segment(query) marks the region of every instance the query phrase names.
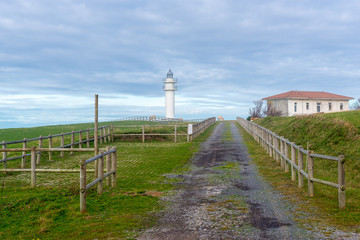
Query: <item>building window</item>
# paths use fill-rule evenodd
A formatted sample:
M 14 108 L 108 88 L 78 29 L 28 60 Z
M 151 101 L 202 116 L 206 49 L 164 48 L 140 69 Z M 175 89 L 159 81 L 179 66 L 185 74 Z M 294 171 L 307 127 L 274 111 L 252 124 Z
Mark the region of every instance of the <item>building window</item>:
M 297 112 L 297 103 L 295 101 L 294 106 L 294 112 Z
M 343 110 L 343 103 L 340 103 L 340 110 Z
M 317 112 L 320 112 L 321 110 L 321 103 L 317 103 Z
M 332 103 L 330 102 L 328 103 L 329 109 L 330 112 L 332 109 Z
M 306 103 L 306 110 L 309 110 L 309 103 Z

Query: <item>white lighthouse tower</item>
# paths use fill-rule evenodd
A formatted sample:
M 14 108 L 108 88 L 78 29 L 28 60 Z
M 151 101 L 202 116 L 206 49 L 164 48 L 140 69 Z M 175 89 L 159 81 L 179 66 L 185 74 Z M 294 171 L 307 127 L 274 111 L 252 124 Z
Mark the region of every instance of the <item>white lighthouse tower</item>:
M 165 92 L 165 117 L 168 118 L 174 118 L 175 114 L 175 92 L 177 89 L 178 88 L 174 85 L 177 83 L 177 79 L 174 79 L 173 76 L 171 69 L 169 69 L 169 71 L 167 74 L 167 78 L 163 81 L 164 83 L 163 89 Z

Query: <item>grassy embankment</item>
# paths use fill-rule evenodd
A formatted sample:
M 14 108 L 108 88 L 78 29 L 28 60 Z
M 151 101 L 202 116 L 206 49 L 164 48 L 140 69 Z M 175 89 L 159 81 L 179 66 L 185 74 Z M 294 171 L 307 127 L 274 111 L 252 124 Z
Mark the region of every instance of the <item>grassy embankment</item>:
M 37 173 L 37 179 L 38 186 L 34 189 L 30 188 L 30 173 L 0 173 L 0 239 L 91 239 L 128 238 L 135 237 L 138 231 L 154 224 L 156 214 L 152 214 L 160 209 L 159 197 L 167 191 L 173 188 L 173 180 L 165 178 L 164 174 L 179 171 L 184 168 L 204 137 L 211 132 L 211 127 L 193 143 L 150 142 L 145 144 L 139 143 L 116 142 L 105 144 L 118 147 L 118 161 L 117 188 L 113 189 L 106 186 L 103 196 L 96 195 L 96 188 L 91 189 L 87 198 L 87 213 L 79 214 L 79 175 L 75 173 L 67 174 L 55 174 Z M 25 137 L 29 138 L 87 128 L 91 128 L 93 124 L 55 126 L 24 129 L 0 129 L 0 138 L 8 141 L 21 139 Z M 64 159 L 54 154 L 54 161 L 50 162 L 46 160 L 47 155 L 42 156 L 42 161 L 39 168 L 79 168 L 79 160 L 91 157 L 92 154 L 77 154 L 70 155 L 66 153 Z M 15 160 L 10 164 L 18 168 L 21 160 Z M 131 124 L 142 124 L 137 121 Z
M 360 226 L 360 128 L 360 111 L 352 111 L 332 114 L 319 114 L 307 116 L 291 117 L 270 117 L 262 119 L 256 121 L 256 123 L 267 128 L 305 148 L 309 141 L 309 149 L 317 153 L 335 156 L 342 154 L 346 155 L 346 209 L 342 210 L 338 210 L 337 189 L 315 183 L 315 197 L 311 199 L 306 196 L 307 187 L 305 182 L 305 188 L 300 190 L 296 188 L 298 182 L 291 182 L 290 174 L 285 174 L 276 163 L 272 160 L 261 150 L 256 150 L 252 141 L 247 137 L 248 144 L 250 144 L 250 151 L 254 156 L 255 160 L 260 167 L 260 171 L 270 179 L 281 191 L 297 196 L 293 199 L 298 199 L 302 200 L 301 208 L 311 212 L 315 211 L 313 206 L 322 211 L 314 213 L 314 221 L 330 222 L 334 224 L 345 226 Z M 314 176 L 318 178 L 330 181 L 337 183 L 337 163 L 331 161 L 314 158 Z

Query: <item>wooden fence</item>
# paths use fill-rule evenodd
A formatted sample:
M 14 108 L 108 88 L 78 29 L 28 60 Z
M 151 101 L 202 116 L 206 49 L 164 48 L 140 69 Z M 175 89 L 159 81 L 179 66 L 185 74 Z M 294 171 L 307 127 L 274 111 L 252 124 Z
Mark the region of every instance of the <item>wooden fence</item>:
M 134 116 L 130 117 L 126 117 L 119 120 L 122 121 L 152 121 L 166 123 L 166 122 L 170 123 L 174 123 L 191 122 L 200 122 L 205 120 L 203 119 L 188 119 L 188 120 L 180 118 L 168 118 L 161 116 Z
M 201 134 L 204 131 L 210 126 L 216 122 L 216 118 L 214 117 L 212 117 L 198 123 L 194 124 L 188 124 L 188 141 L 192 141 L 193 139 L 194 138 Z
M 116 148 L 109 149 L 109 146 L 106 150 L 106 152 L 100 151 L 100 154 L 91 158 L 86 160 L 82 160 L 80 163 L 80 210 L 83 214 L 86 210 L 86 198 L 87 190 L 96 184 L 97 184 L 97 192 L 100 196 L 103 192 L 103 180 L 107 177 L 107 185 L 112 187 L 116 187 L 116 175 L 117 161 Z M 88 172 L 86 168 L 87 164 L 95 161 L 98 165 L 98 171 L 96 179 L 90 183 L 86 185 L 86 173 Z M 106 159 L 106 172 L 104 175 L 104 156 Z
M 72 150 L 76 145 L 81 149 L 83 144 L 86 144 L 87 148 L 90 148 L 90 142 L 94 141 L 94 136 L 91 136 L 90 132 L 94 132 L 94 129 L 87 129 L 83 130 L 75 131 L 53 135 L 45 136 L 41 136 L 37 138 L 19 140 L 15 141 L 7 142 L 6 141 L 0 142 L 0 146 L 2 146 L 2 149 L 7 149 L 11 145 L 17 145 L 22 144 L 22 148 L 25 149 L 29 148 L 29 145 L 37 145 L 37 164 L 41 163 L 40 162 L 41 154 L 41 150 L 45 144 L 45 140 L 47 140 L 48 148 L 50 149 L 55 148 L 57 149 L 62 148 L 66 148 L 70 147 Z M 4 169 L 8 168 L 7 167 L 7 162 L 11 160 L 22 159 L 21 164 L 21 168 L 25 168 L 26 157 L 27 159 L 31 154 L 24 151 L 22 153 L 20 156 L 16 156 L 8 157 L 7 151 L 3 151 L 2 158 L 0 161 L 4 163 Z M 111 140 L 111 130 L 110 126 L 103 126 L 99 127 L 99 131 L 98 138 L 101 144 Z M 55 138 L 60 138 L 60 145 L 57 147 L 53 147 Z M 70 135 L 70 143 L 65 145 L 65 136 L 67 136 Z M 49 160 L 52 161 L 52 155 L 53 151 L 49 151 Z M 67 151 L 59 151 L 62 158 L 64 156 L 64 152 L 68 152 Z M 75 141 L 75 134 L 78 134 L 78 141 Z M 71 154 L 74 151 L 70 151 Z
M 211 125 L 216 122 L 216 118 L 214 117 L 202 121 L 198 123 L 194 124 L 180 125 L 131 125 L 115 126 L 111 126 L 111 136 L 112 142 L 114 138 L 124 136 L 141 136 L 143 144 L 145 142 L 146 136 L 173 136 L 174 142 L 177 142 L 177 136 L 187 136 L 187 142 L 192 141 L 192 138 L 197 136 L 207 128 Z M 161 127 L 168 130 L 173 133 L 156 133 L 148 132 L 145 130 L 152 129 L 156 128 Z M 116 133 L 116 129 L 120 129 L 123 128 L 134 128 L 133 131 L 136 132 L 142 132 L 140 133 Z M 177 130 L 180 128 L 183 128 L 187 128 L 187 133 L 181 133 Z
M 291 167 L 291 179 L 296 182 L 296 174 L 298 179 L 298 187 L 303 189 L 304 183 L 304 176 L 307 180 L 308 186 L 308 193 L 310 197 L 314 197 L 314 182 L 339 189 L 338 190 L 338 198 L 339 208 L 341 209 L 345 208 L 345 157 L 342 155 L 336 157 L 313 153 L 312 151 L 306 150 L 301 146 L 297 146 L 295 143 L 275 134 L 269 130 L 254 123 L 238 117 L 237 122 L 266 150 L 268 154 L 276 160 L 287 173 Z M 331 161 L 336 161 L 338 164 L 338 182 L 335 183 L 320 179 L 314 177 L 314 158 L 325 159 Z M 304 170 L 304 159 L 306 159 L 307 165 Z
M 30 162 L 31 167 L 27 169 L 23 168 L 19 169 L 0 169 L 0 172 L 30 172 L 31 183 L 31 187 L 36 187 L 36 172 L 49 173 L 80 173 L 80 211 L 85 213 L 86 209 L 86 194 L 87 190 L 96 184 L 98 184 L 98 194 L 102 194 L 103 190 L 103 179 L 108 177 L 107 185 L 109 186 L 116 187 L 116 167 L 117 165 L 116 148 L 112 148 L 108 147 L 105 149 L 100 149 L 100 154 L 96 156 L 86 160 L 80 160 L 80 169 L 40 169 L 35 167 L 39 164 L 37 161 L 37 150 L 41 152 L 71 152 L 69 151 L 78 152 L 93 152 L 96 150 L 93 148 L 79 148 L 75 149 L 61 148 L 37 148 L 34 146 L 30 148 L 10 148 L 0 149 L 0 152 L 6 153 L 11 152 L 30 152 L 31 159 Z M 91 172 L 95 173 L 96 179 L 92 182 L 86 185 L 86 172 Z M 86 165 L 94 161 L 97 167 L 94 169 L 86 169 Z M 106 157 L 106 174 L 104 174 L 104 157 Z
M 142 137 L 142 141 L 144 144 L 146 136 L 173 136 L 174 138 L 174 142 L 177 142 L 177 136 L 187 136 L 187 134 L 185 133 L 179 133 L 178 130 L 179 127 L 188 127 L 185 125 L 126 125 L 122 126 L 111 126 L 111 131 L 113 139 L 114 138 L 124 136 L 140 136 Z M 170 130 L 168 132 L 173 131 L 173 133 L 156 133 L 148 132 L 145 130 L 157 128 L 160 127 Z M 116 133 L 116 129 L 120 129 L 122 128 L 133 128 L 132 130 L 135 132 L 140 132 L 141 130 L 141 133 Z

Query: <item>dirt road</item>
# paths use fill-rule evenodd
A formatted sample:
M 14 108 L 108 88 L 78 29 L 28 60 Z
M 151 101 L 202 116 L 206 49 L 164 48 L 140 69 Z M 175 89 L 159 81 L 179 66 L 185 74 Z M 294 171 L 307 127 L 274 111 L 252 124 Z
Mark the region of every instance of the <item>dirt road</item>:
M 253 164 L 237 128 L 234 123 L 220 123 L 208 140 L 204 142 L 200 150 L 194 158 L 188 174 L 184 175 L 172 175 L 168 177 L 180 178 L 179 189 L 163 199 L 168 203 L 156 227 L 145 232 L 139 239 L 275 239 L 322 239 L 313 233 L 298 226 L 292 219 L 293 207 L 277 192 L 259 176 L 256 166 Z

